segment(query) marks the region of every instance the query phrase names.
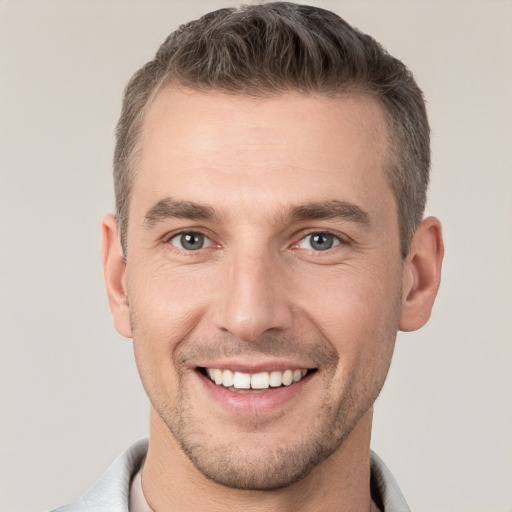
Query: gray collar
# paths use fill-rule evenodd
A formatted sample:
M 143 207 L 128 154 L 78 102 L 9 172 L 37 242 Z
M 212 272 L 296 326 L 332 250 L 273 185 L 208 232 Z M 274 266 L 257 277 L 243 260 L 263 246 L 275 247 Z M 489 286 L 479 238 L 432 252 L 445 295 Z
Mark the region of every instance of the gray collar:
M 370 450 L 371 478 L 371 492 L 372 498 L 382 512 L 411 512 L 409 507 L 399 487 L 392 474 L 380 457 L 374 452 Z

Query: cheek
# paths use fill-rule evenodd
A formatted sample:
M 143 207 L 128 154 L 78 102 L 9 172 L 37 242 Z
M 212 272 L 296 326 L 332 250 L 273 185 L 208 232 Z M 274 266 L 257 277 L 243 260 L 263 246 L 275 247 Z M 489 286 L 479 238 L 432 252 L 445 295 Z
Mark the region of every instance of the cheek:
M 153 335 L 160 339 L 164 337 L 179 337 L 194 325 L 195 321 L 204 309 L 208 300 L 208 294 L 205 286 L 207 282 L 199 271 L 194 273 L 194 269 L 177 269 L 165 264 L 157 265 L 145 265 L 140 273 L 132 275 L 128 282 L 128 295 L 132 320 L 132 326 L 135 330 L 144 331 L 149 335 Z
M 373 264 L 361 265 L 345 265 L 334 268 L 328 273 L 303 272 L 297 279 L 296 293 L 303 310 L 312 317 L 317 324 L 331 330 L 372 329 L 388 322 L 390 318 L 395 318 L 397 305 L 401 302 L 397 295 L 401 293 L 401 272 L 397 267 L 394 271 L 384 267 L 382 261 Z
M 323 281 L 304 279 L 300 292 L 306 299 L 302 301 L 302 311 L 316 327 L 339 354 L 340 364 L 340 372 L 345 373 L 355 371 L 355 367 L 367 367 L 377 369 L 380 365 L 385 370 L 389 364 L 393 349 L 399 320 L 401 297 L 401 276 L 400 267 L 395 264 L 395 269 L 384 268 L 382 262 L 369 268 L 341 267 L 335 271 Z M 320 292 L 306 294 L 318 282 L 327 283 Z
M 190 286 L 190 280 L 184 282 L 179 279 L 171 278 L 169 272 L 146 272 L 128 281 L 128 293 L 135 357 L 138 370 L 147 393 L 152 398 L 166 388 L 166 394 L 173 394 L 178 387 L 179 375 L 173 357 L 182 342 L 196 327 L 205 308 L 204 295 L 198 292 L 194 286 Z

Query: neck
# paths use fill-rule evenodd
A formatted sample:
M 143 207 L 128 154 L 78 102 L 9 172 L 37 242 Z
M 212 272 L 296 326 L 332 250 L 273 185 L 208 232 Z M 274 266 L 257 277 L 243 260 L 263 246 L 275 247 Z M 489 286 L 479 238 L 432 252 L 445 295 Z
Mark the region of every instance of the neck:
M 142 484 L 145 496 L 152 509 L 156 512 L 183 512 L 193 510 L 199 512 L 211 512 L 230 509 L 234 510 L 288 512 L 309 512 L 318 511 L 320 502 L 322 506 L 322 512 L 345 510 L 354 510 L 369 511 L 371 506 L 369 449 L 372 417 L 372 408 L 364 415 L 337 451 L 317 466 L 302 480 L 285 488 L 271 491 L 251 491 L 228 488 L 212 481 L 199 472 L 183 452 L 156 411 L 152 409 L 151 413 L 149 449 L 142 475 Z

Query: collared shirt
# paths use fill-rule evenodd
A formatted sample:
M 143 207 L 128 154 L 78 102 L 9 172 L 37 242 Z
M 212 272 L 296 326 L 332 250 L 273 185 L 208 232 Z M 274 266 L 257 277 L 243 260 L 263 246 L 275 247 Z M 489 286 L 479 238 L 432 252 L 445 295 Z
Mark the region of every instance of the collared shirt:
M 140 474 L 140 468 L 146 456 L 148 447 L 148 438 L 143 438 L 132 445 L 118 457 L 88 492 L 74 502 L 54 510 L 53 512 L 147 512 L 151 511 L 143 495 Z M 372 506 L 383 512 L 411 512 L 398 486 L 391 473 L 380 458 L 374 452 L 370 452 L 371 466 L 371 482 Z

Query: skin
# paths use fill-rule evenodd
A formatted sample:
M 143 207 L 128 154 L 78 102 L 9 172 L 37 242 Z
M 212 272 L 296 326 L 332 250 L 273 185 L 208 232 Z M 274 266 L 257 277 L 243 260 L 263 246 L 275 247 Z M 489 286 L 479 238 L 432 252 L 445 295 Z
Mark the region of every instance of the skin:
M 415 330 L 427 322 L 439 284 L 443 247 L 439 222 L 432 217 L 421 222 L 406 260 L 401 258 L 396 202 L 384 172 L 388 144 L 385 117 L 377 101 L 363 95 L 334 98 L 289 93 L 276 97 L 261 99 L 168 87 L 159 92 L 145 117 L 130 206 L 126 261 L 119 246 L 116 220 L 108 214 L 103 221 L 103 259 L 108 295 L 116 329 L 133 340 L 139 373 L 151 402 L 150 445 L 143 472 L 143 490 L 150 506 L 157 511 L 206 510 L 320 510 L 370 510 L 369 449 L 373 404 L 386 378 L 398 329 Z M 241 406 L 233 410 L 199 371 L 197 366 L 222 367 L 265 368 L 272 366 L 315 369 L 276 407 L 240 394 Z M 180 245 L 183 233 L 203 235 L 206 244 L 194 252 Z M 312 245 L 312 234 L 324 234 L 333 246 L 323 251 Z

